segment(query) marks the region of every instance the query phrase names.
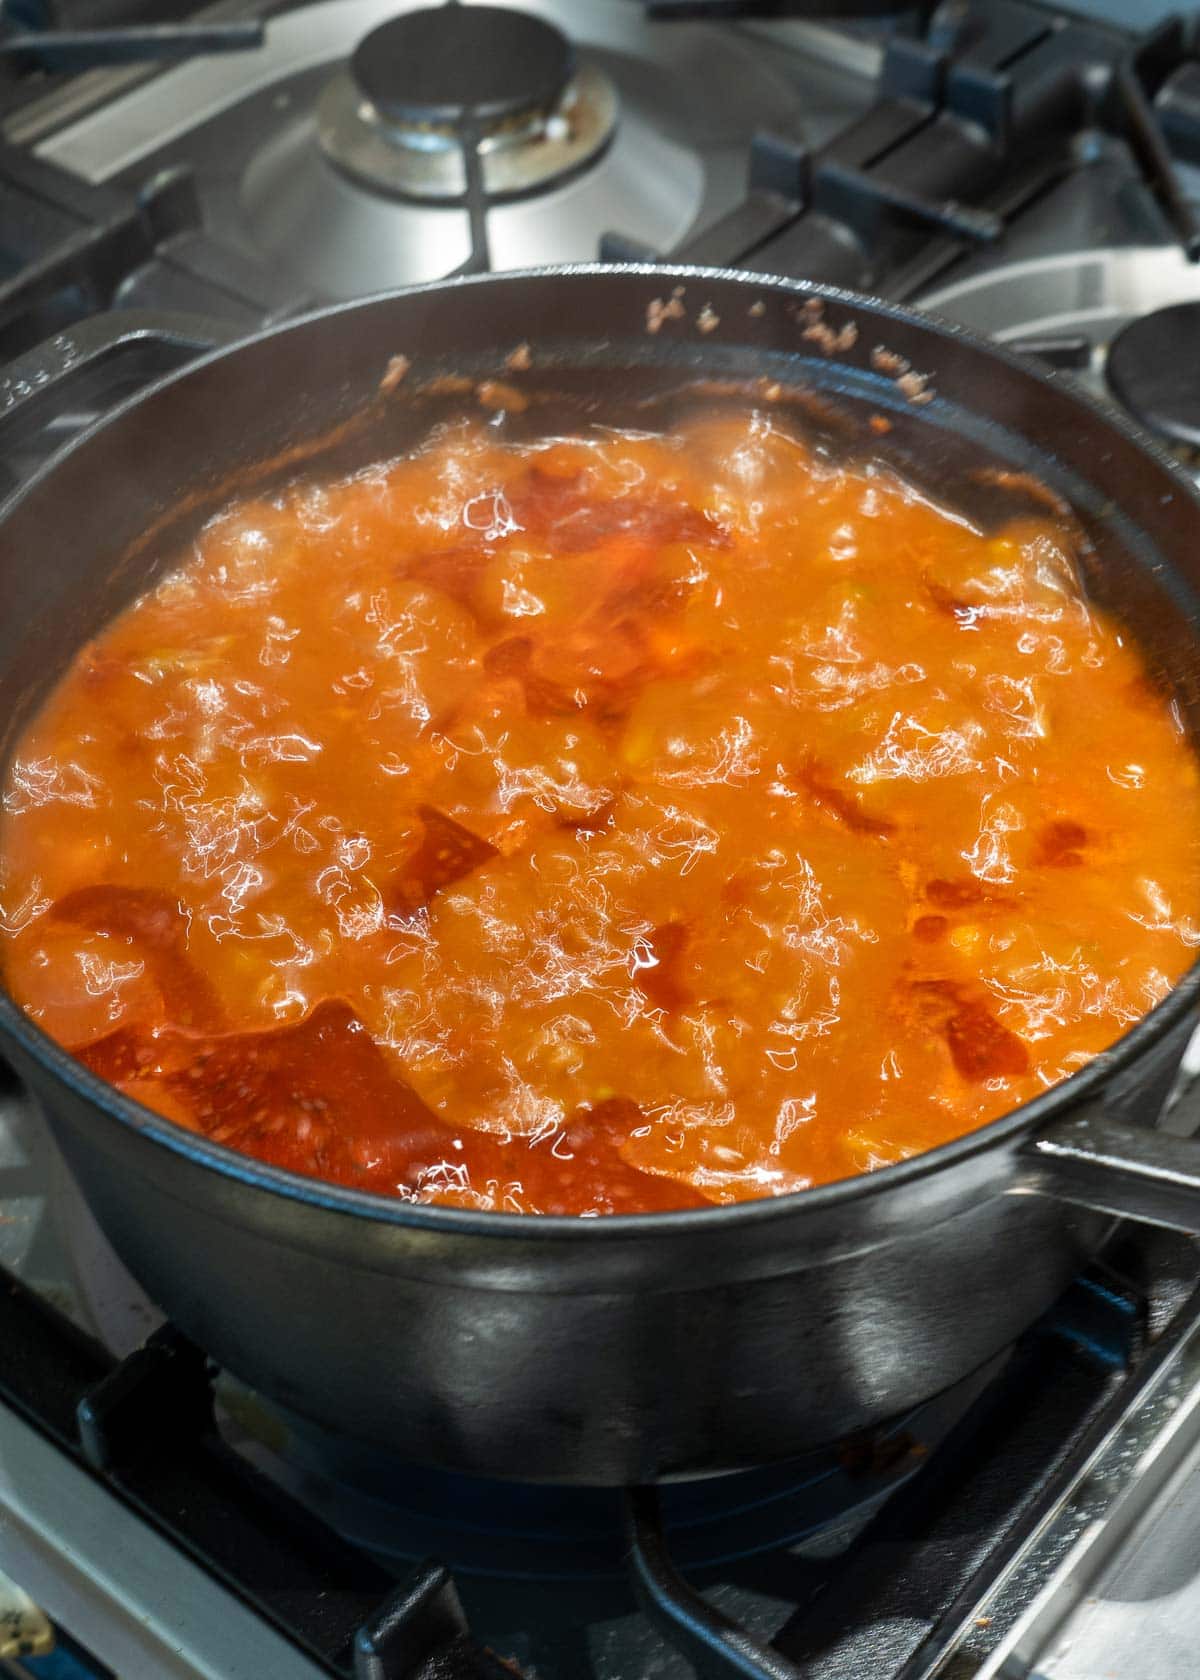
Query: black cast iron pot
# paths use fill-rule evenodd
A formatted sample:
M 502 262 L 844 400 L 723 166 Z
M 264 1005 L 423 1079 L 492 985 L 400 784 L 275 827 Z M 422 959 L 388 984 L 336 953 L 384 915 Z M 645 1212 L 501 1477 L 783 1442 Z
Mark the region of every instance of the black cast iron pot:
M 0 995 L 0 1045 L 34 1091 L 98 1220 L 127 1266 L 177 1324 L 237 1375 L 302 1416 L 409 1457 L 471 1472 L 566 1482 L 627 1483 L 784 1457 L 890 1417 L 978 1368 L 1052 1302 L 1118 1214 L 1200 1230 L 1200 1144 L 1153 1129 L 1192 1025 L 1200 973 L 1196 968 L 1110 1052 L 1035 1102 L 955 1142 L 873 1174 L 778 1199 L 703 1210 L 580 1221 L 411 1206 L 289 1175 L 214 1145 L 147 1111 L 91 1076 Z M 444 283 L 321 313 L 221 350 L 147 390 L 69 448 L 10 501 L 0 517 L 0 710 L 12 738 L 83 641 L 150 581 L 197 519 L 239 484 L 381 457 L 418 437 L 449 399 L 417 394 L 430 377 L 449 372 L 509 379 L 535 398 L 516 427 L 659 419 L 691 381 L 767 380 L 830 399 L 807 423 L 832 429 L 845 448 L 881 451 L 937 494 L 998 518 L 997 495 L 971 476 L 984 463 L 1032 474 L 1071 504 L 1091 540 L 1087 583 L 1142 639 L 1155 675 L 1200 738 L 1200 498 L 1181 472 L 1129 426 L 1057 378 L 953 329 L 875 301 L 730 272 L 592 267 Z M 151 353 L 137 317 L 111 318 L 33 356 L 9 375 L 8 409 L 122 343 Z M 682 310 L 648 333 L 648 306 L 678 288 Z M 413 364 L 392 396 L 375 396 L 393 354 Z M 534 347 L 530 371 L 505 373 L 504 359 L 522 342 Z M 288 451 L 341 426 L 343 431 L 310 459 Z M 836 340 L 812 332 L 817 295 Z M 867 424 L 873 413 L 893 423 L 883 446 Z M 906 381 L 880 346 L 927 378 Z

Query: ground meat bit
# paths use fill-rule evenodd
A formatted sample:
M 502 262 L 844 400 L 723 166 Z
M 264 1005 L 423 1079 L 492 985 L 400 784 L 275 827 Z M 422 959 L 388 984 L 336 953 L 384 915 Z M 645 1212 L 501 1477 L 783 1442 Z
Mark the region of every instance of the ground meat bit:
M 405 378 L 411 367 L 411 360 L 403 354 L 397 354 L 390 357 L 379 385 L 380 392 L 385 395 L 391 394 Z
M 505 411 L 517 414 L 524 412 L 529 406 L 529 397 L 511 384 L 493 380 L 488 380 L 480 383 L 476 388 L 477 397 L 482 406 L 492 411 Z

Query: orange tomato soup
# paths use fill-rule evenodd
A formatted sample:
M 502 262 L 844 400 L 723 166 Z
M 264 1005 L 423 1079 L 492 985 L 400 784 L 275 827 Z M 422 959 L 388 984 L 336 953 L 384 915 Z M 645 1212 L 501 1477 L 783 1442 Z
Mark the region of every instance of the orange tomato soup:
M 983 533 L 877 466 L 835 464 L 761 412 L 707 417 L 665 436 L 611 432 L 519 447 L 470 422 L 442 429 L 410 457 L 230 508 L 205 527 L 193 551 L 84 650 L 21 741 L 6 776 L 0 888 L 5 982 L 30 1015 L 92 1069 L 182 1125 L 279 1166 L 408 1199 L 510 1211 L 606 1214 L 764 1197 L 867 1171 L 965 1133 L 1058 1082 L 1123 1034 L 1189 966 L 1200 938 L 1200 794 L 1192 751 L 1127 635 L 1082 598 L 1069 537 L 1048 514 Z

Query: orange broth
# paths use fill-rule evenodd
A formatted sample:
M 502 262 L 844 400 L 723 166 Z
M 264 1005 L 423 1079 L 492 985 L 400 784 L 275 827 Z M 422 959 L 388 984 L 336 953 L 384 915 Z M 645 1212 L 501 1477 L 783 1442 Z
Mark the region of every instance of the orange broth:
M 877 465 L 837 465 L 759 412 L 706 418 L 663 436 L 604 431 L 548 444 L 508 444 L 489 426 L 447 426 L 409 457 L 222 512 L 169 574 L 85 648 L 20 742 L 6 777 L 0 885 L 5 983 L 34 1019 L 95 1071 L 183 1126 L 292 1170 L 410 1199 L 525 1212 L 624 1213 L 775 1195 L 879 1167 L 962 1134 L 1046 1089 L 1104 1050 L 1169 990 L 1200 944 L 1200 791 L 1192 749 L 1121 627 L 1083 600 L 1068 532 L 1046 514 L 984 534 Z

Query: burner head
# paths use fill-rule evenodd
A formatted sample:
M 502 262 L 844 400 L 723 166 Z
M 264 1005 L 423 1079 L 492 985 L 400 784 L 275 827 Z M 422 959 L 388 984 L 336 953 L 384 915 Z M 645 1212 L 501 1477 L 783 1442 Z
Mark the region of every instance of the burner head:
M 496 6 L 449 4 L 406 13 L 370 32 L 322 92 L 317 105 L 317 134 L 322 153 L 343 175 L 383 196 L 437 205 L 463 203 L 466 185 L 462 140 L 468 126 L 480 158 L 485 196 L 490 204 L 530 196 L 578 175 L 603 154 L 616 130 L 618 94 L 606 73 L 594 62 L 577 67 L 574 47 L 555 27 L 527 13 Z
M 570 42 L 556 27 L 532 15 L 505 7 L 454 3 L 408 12 L 374 29 L 360 42 L 352 57 L 351 72 L 359 90 L 385 122 L 408 127 L 458 127 L 471 118 L 483 129 L 493 128 L 531 111 L 547 110 L 556 102 L 575 71 L 575 55 Z
M 434 1554 L 458 1575 L 503 1578 L 506 1592 L 527 1582 L 543 1594 L 551 1581 L 591 1587 L 625 1580 L 628 1551 L 621 1489 L 501 1481 L 407 1463 L 390 1451 L 331 1433 L 223 1377 L 219 1395 L 226 1434 L 244 1445 L 256 1441 L 274 1456 L 257 1455 L 257 1463 L 287 1489 L 304 1488 L 303 1497 L 346 1539 L 394 1567 Z M 806 1542 L 840 1550 L 881 1502 L 916 1472 L 1004 1364 L 1005 1353 L 949 1390 L 888 1425 L 779 1463 L 660 1484 L 663 1523 L 675 1562 L 686 1569 L 705 1569 Z
M 1106 374 L 1110 390 L 1142 425 L 1169 442 L 1195 451 L 1200 445 L 1200 300 L 1158 309 L 1133 320 L 1113 340 L 1107 357 Z

